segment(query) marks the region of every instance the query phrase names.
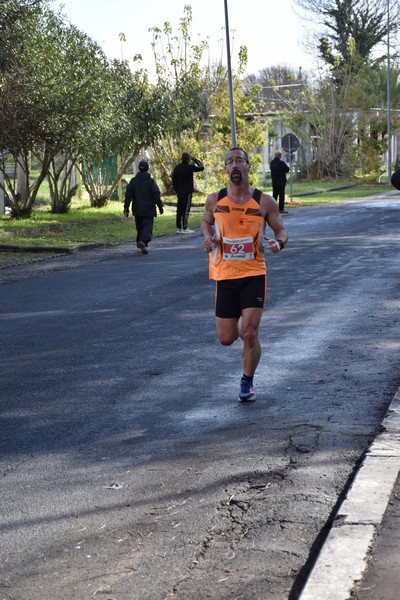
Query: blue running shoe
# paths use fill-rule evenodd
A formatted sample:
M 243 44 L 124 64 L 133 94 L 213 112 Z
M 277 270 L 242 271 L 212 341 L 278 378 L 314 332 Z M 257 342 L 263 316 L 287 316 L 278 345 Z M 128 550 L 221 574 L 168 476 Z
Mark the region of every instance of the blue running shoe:
M 248 380 L 247 380 L 242 377 L 240 384 L 240 391 L 239 396 L 238 398 L 240 402 L 252 402 L 256 400 L 256 396 L 252 383 Z

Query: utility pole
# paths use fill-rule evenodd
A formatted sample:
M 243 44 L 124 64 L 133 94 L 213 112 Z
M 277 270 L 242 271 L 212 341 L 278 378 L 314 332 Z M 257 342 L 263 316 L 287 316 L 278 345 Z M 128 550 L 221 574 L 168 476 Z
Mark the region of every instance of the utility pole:
M 390 72 L 390 0 L 387 0 L 387 125 L 388 147 L 388 162 L 387 166 L 388 176 L 388 186 L 392 185 L 391 184 L 392 159 L 391 128 L 391 103 Z
M 230 119 L 232 142 L 232 147 L 237 147 L 236 136 L 235 114 L 234 112 L 233 89 L 232 75 L 231 64 L 230 41 L 227 0 L 224 0 L 225 12 L 225 21 L 226 37 L 227 57 L 228 79 L 229 87 L 230 109 Z

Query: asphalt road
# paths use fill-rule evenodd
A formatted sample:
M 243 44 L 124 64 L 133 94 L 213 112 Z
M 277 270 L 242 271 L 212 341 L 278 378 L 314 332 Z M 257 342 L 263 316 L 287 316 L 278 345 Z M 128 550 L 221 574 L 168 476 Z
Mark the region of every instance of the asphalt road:
M 258 399 L 252 406 L 236 402 L 241 370 L 241 344 L 222 349 L 215 339 L 213 313 L 214 284 L 207 279 L 207 256 L 202 252 L 201 236 L 166 236 L 153 242 L 148 257 L 137 253 L 133 245 L 41 261 L 33 265 L 3 269 L 0 273 L 1 324 L 0 523 L 0 600 L 77 600 L 103 597 L 108 600 L 288 599 L 297 598 L 340 502 L 364 453 L 374 437 L 399 384 L 400 200 L 396 192 L 375 199 L 291 210 L 285 219 L 291 239 L 287 247 L 277 256 L 268 255 L 269 289 L 261 330 L 263 354 L 255 380 Z

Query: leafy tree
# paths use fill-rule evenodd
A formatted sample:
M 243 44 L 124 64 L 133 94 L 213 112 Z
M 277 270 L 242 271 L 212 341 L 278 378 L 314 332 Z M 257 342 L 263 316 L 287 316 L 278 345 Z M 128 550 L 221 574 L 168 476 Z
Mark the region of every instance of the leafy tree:
M 203 129 L 208 117 L 207 97 L 205 92 L 207 85 L 207 71 L 201 67 L 203 53 L 207 46 L 205 42 L 192 45 L 190 35 L 190 26 L 192 19 L 192 9 L 187 4 L 184 8 L 184 15 L 180 21 L 178 36 L 174 34 L 171 24 L 166 21 L 162 30 L 157 27 L 152 27 L 153 37 L 152 47 L 156 71 L 156 87 L 163 95 L 165 99 L 165 126 L 160 136 L 153 142 L 154 162 L 159 170 L 164 189 L 168 193 L 173 193 L 171 177 L 174 165 L 179 162 L 183 150 L 199 157 L 200 149 L 200 140 L 203 134 Z
M 314 145 L 314 152 L 316 159 L 313 164 L 313 170 L 317 173 L 339 174 L 344 171 L 349 172 L 358 172 L 376 177 L 381 161 L 380 155 L 385 151 L 387 144 L 385 137 L 386 127 L 382 115 L 376 116 L 370 109 L 381 105 L 386 93 L 380 93 L 380 99 L 367 82 L 374 80 L 381 69 L 380 63 L 387 58 L 386 44 L 389 36 L 399 31 L 400 6 L 397 0 L 296 0 L 297 4 L 314 16 L 320 26 L 317 45 L 321 57 L 330 70 L 327 74 L 324 82 L 312 99 L 321 101 L 319 111 L 329 107 L 330 113 L 322 115 L 314 114 L 311 129 L 315 126 L 318 132 L 312 136 L 312 140 L 323 140 L 326 144 L 322 152 L 317 141 Z M 312 100 L 310 106 L 314 106 Z
M 85 156 L 86 169 L 81 168 L 92 205 L 101 206 L 108 200 L 122 175 L 144 145 L 152 143 L 161 130 L 164 112 L 163 95 L 149 84 L 145 72 L 132 73 L 124 61 L 109 62 L 97 44 L 76 28 L 65 24 L 61 15 L 53 13 L 43 1 L 20 3 L 14 0 L 0 0 L 7 10 L 3 30 L 5 42 L 0 53 L 1 72 L 0 105 L 0 147 L 7 149 L 18 163 L 22 174 L 17 184 L 9 177 L 5 176 L 5 183 L 10 199 L 12 216 L 19 218 L 30 215 L 39 188 L 45 177 L 49 180 L 51 208 L 54 212 L 66 212 L 76 188 L 71 182 L 71 175 L 75 163 L 81 164 L 80 157 Z M 97 169 L 97 178 L 94 177 L 95 167 L 103 164 L 104 160 L 119 153 L 121 160 L 116 179 L 104 178 L 102 169 Z M 39 177 L 33 182 L 29 181 L 31 159 L 40 165 Z
M 201 64 L 203 53 L 207 47 L 207 43 L 191 44 L 190 29 L 192 14 L 190 6 L 184 6 L 184 17 L 180 20 L 179 35 L 174 35 L 170 23 L 165 23 L 163 30 L 153 27 L 153 47 L 157 78 L 157 87 L 162 90 L 169 101 L 167 108 L 167 124 L 162 135 L 153 146 L 155 162 L 159 168 L 166 193 L 173 193 L 171 178 L 174 165 L 179 162 L 183 150 L 200 157 L 206 162 L 205 183 L 207 187 L 220 182 L 223 175 L 224 154 L 232 146 L 231 134 L 228 78 L 227 69 L 221 65 L 205 66 Z M 264 137 L 264 129 L 256 107 L 255 100 L 260 93 L 260 87 L 247 85 L 244 78 L 244 70 L 247 63 L 247 49 L 243 47 L 239 50 L 238 68 L 233 80 L 237 141 L 250 150 L 262 144 Z M 253 167 L 257 168 L 257 158 L 254 156 Z
M 300 72 L 298 78 L 284 67 L 272 67 L 259 72 L 262 79 L 252 76 L 251 81 L 263 83 L 263 97 L 269 110 L 284 118 L 285 123 L 296 133 L 302 142 L 298 154 L 298 170 L 310 176 L 321 177 L 325 176 L 336 177 L 355 174 L 377 180 L 382 168 L 382 156 L 387 148 L 387 88 L 386 83 L 387 67 L 377 63 L 354 64 L 357 56 L 341 69 L 341 83 L 321 69 L 318 79 L 313 79 L 310 73 L 305 76 Z M 399 70 L 395 62 L 391 68 L 391 104 L 393 108 L 400 107 Z M 355 45 L 349 40 L 349 57 L 355 56 Z M 392 124 L 394 129 L 400 125 L 393 110 Z
M 166 109 L 167 101 L 162 91 L 149 83 L 147 74 L 143 69 L 132 73 L 126 61 L 113 60 L 102 76 L 102 92 L 100 96 L 99 114 L 96 119 L 92 120 L 84 135 L 80 138 L 79 150 L 85 161 L 79 165 L 86 189 L 89 194 L 92 206 L 101 207 L 108 201 L 123 175 L 142 149 L 153 144 L 161 136 L 166 123 L 167 113 Z M 111 156 L 119 156 L 117 176 L 112 178 L 110 170 L 101 168 Z
M 0 112 L 3 126 L 0 133 L 1 146 L 11 152 L 18 164 L 25 180 L 20 179 L 17 187 L 9 178 L 5 178 L 10 198 L 12 215 L 18 218 L 30 215 L 40 186 L 45 177 L 49 178 L 52 209 L 58 213 L 67 210 L 73 191 L 70 185 L 70 173 L 76 154 L 77 139 L 83 134 L 88 121 L 95 119 L 101 85 L 101 79 L 96 87 L 92 73 L 98 63 L 105 66 L 106 62 L 100 48 L 74 27 L 65 26 L 61 18 L 48 9 L 45 4 L 34 3 L 34 9 L 29 4 L 24 11 L 18 10 L 18 2 L 6 0 L 9 14 L 13 14 L 14 22 L 10 17 L 10 26 L 5 32 L 6 40 L 15 40 L 14 26 L 16 31 L 23 30 L 22 42 L 17 53 L 13 49 L 13 43 L 8 42 L 8 55 L 3 57 L 4 69 L 1 74 Z M 33 158 L 40 166 L 39 176 L 34 182 L 30 182 L 30 165 Z
M 236 73 L 233 74 L 233 93 L 237 144 L 248 152 L 252 166 L 252 174 L 250 178 L 252 183 L 256 183 L 256 174 L 261 161 L 257 151 L 265 142 L 265 130 L 264 119 L 261 112 L 263 108 L 260 98 L 262 87 L 258 84 L 249 84 L 244 75 L 247 59 L 247 49 L 243 46 L 239 52 L 239 59 Z M 227 69 L 221 65 L 216 65 L 210 77 L 209 111 L 211 115 L 210 126 L 207 137 L 203 142 L 211 165 L 209 183 L 215 185 L 219 184 L 224 178 L 224 158 L 227 151 L 232 145 L 232 134 L 231 130 L 228 79 Z
M 352 61 L 354 69 L 354 56 L 359 57 L 359 65 L 371 60 L 373 52 L 385 41 L 389 32 L 398 32 L 400 25 L 400 9 L 398 0 L 295 0 L 298 5 L 312 15 L 322 28 L 318 33 L 318 48 L 321 58 L 336 71 Z M 350 39 L 354 39 L 354 48 L 350 49 L 349 44 Z M 389 24 L 387 19 L 389 3 Z
M 365 66 L 363 71 L 352 72 L 351 69 L 343 70 L 344 76 L 339 87 L 331 77 L 322 77 L 313 87 L 308 86 L 303 89 L 304 98 L 303 105 L 308 109 L 289 113 L 286 117 L 307 148 L 311 148 L 311 155 L 307 156 L 308 176 L 317 178 L 330 177 L 351 176 L 355 174 L 366 175 L 376 179 L 381 165 L 381 156 L 387 146 L 385 135 L 386 129 L 385 118 L 382 113 L 377 112 L 377 96 L 371 84 L 366 86 L 366 73 L 371 74 L 375 69 Z
M 43 166 L 38 178 L 30 190 L 28 173 L 30 168 L 30 151 L 41 130 L 43 118 L 43 111 L 36 111 L 35 102 L 39 91 L 34 89 L 31 95 L 29 85 L 32 74 L 27 61 L 31 47 L 35 55 L 32 45 L 36 40 L 35 35 L 42 17 L 44 2 L 27 0 L 19 3 L 15 0 L 0 0 L 0 10 L 2 17 L 0 24 L 0 36 L 2 41 L 0 47 L 0 147 L 13 156 L 19 167 L 19 173 L 25 174 L 24 180 L 20 179 L 20 184 L 17 192 L 14 180 L 4 172 L 4 191 L 8 194 L 14 216 L 25 216 L 31 212 L 30 196 L 35 197 L 41 183 L 45 177 L 47 165 Z
M 274 90 L 275 95 L 270 106 L 273 111 L 278 106 L 277 113 L 284 117 L 286 125 L 298 136 L 302 143 L 299 150 L 299 167 L 307 171 L 308 176 L 317 178 L 326 177 L 338 177 L 344 173 L 345 165 L 343 159 L 347 146 L 352 144 L 354 137 L 354 83 L 356 75 L 348 68 L 342 85 L 338 87 L 331 77 L 327 77 L 320 73 L 319 79 L 306 78 L 297 80 L 296 93 L 292 95 L 286 87 L 277 85 Z
M 259 100 L 261 106 L 270 111 L 283 111 L 292 110 L 295 103 L 301 100 L 302 92 L 307 79 L 301 68 L 297 71 L 285 65 L 276 65 L 262 69 L 257 76 L 252 75 L 246 79 L 248 84 L 256 84 L 260 85 L 262 89 Z
M 49 32 L 57 38 L 57 52 L 52 61 L 50 78 L 45 88 L 52 84 L 54 88 L 47 93 L 48 103 L 46 107 L 47 119 L 46 126 L 48 135 L 44 137 L 47 151 L 51 158 L 47 175 L 49 182 L 51 207 L 54 212 L 64 212 L 68 210 L 72 197 L 76 191 L 77 186 L 71 183 L 71 175 L 79 154 L 81 144 L 101 115 L 102 110 L 101 101 L 103 94 L 103 82 L 108 69 L 108 63 L 98 45 L 73 26 L 66 26 L 59 18 L 54 18 Z
M 0 12 L 1 16 L 0 23 L 0 36 L 1 40 L 0 49 L 0 73 L 9 72 L 19 63 L 21 53 L 23 53 L 26 47 L 26 34 L 29 30 L 33 18 L 39 14 L 46 3 L 46 0 L 0 0 Z
M 358 72 L 353 92 L 354 96 L 353 103 L 358 115 L 355 130 L 357 144 L 353 144 L 351 155 L 346 157 L 347 162 L 354 165 L 354 169 L 365 177 L 368 177 L 376 181 L 383 169 L 382 156 L 387 149 L 388 132 L 387 127 L 387 67 L 379 64 L 372 65 L 364 64 Z M 394 64 L 391 68 L 391 87 L 390 93 L 392 109 L 400 108 L 400 87 L 397 82 L 400 81 L 400 68 Z M 397 129 L 400 124 L 395 110 L 393 111 L 392 120 L 392 129 Z

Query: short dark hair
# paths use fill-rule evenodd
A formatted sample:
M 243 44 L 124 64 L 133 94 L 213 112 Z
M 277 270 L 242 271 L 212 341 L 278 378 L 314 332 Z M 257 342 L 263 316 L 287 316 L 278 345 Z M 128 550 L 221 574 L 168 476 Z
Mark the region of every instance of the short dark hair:
M 190 158 L 190 154 L 186 152 L 182 153 L 182 162 L 189 162 L 191 157 Z
M 241 151 L 244 155 L 247 162 L 250 163 L 248 155 L 246 151 L 240 147 L 232 147 L 226 154 L 225 159 L 226 161 L 226 158 L 229 153 L 233 151 Z

